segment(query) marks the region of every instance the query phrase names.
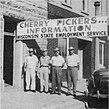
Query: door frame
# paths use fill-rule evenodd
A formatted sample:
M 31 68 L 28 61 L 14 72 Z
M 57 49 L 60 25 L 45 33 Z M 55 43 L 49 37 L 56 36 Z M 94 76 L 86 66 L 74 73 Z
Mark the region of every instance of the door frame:
M 78 75 L 78 79 L 82 79 L 83 77 L 83 50 L 78 50 L 79 62 L 80 60 L 79 66 Z

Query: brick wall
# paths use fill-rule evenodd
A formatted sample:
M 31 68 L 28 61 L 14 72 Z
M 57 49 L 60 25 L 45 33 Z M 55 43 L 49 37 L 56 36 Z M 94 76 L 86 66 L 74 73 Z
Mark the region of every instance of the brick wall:
M 77 55 L 78 53 L 78 39 L 76 38 L 70 38 L 69 41 L 69 46 L 73 46 L 75 49 L 75 51 L 74 51 Z
M 58 47 L 58 39 L 56 38 L 52 39 L 48 39 L 48 45 L 47 46 L 48 50 L 48 54 L 49 56 L 53 56 L 54 54 L 53 50 L 57 47 Z

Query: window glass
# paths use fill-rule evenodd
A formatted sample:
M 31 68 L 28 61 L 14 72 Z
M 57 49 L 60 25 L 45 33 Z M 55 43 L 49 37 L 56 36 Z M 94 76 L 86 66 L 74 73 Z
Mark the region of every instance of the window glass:
M 99 45 L 99 60 L 100 64 L 104 66 L 104 43 L 100 42 Z
M 89 0 L 82 0 L 83 7 L 83 11 L 88 12 L 88 10 Z
M 85 0 L 83 0 L 83 10 L 85 10 Z
M 63 38 L 59 38 L 61 39 L 58 39 L 58 46 L 60 50 L 60 55 L 61 55 L 65 58 L 67 54 L 67 39 Z

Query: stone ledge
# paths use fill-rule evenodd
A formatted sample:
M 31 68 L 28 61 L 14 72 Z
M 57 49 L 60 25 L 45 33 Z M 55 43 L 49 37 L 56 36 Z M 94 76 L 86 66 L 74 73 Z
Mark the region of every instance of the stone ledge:
M 46 16 L 42 16 L 37 14 L 35 14 L 28 12 L 25 11 L 20 9 L 15 9 L 11 7 L 4 5 L 3 4 L 4 12 L 3 10 L 3 15 L 16 18 L 22 20 L 28 20 L 39 19 L 37 18 L 42 19 L 46 19 Z M 1 5 L 1 4 L 0 3 L 0 5 Z
M 24 3 L 21 3 L 17 1 L 15 2 L 16 1 L 12 2 L 13 1 L 10 2 L 5 0 L 1 0 L 3 1 L 0 1 L 0 7 L 2 7 L 3 11 L 2 9 L 3 15 L 16 18 L 22 20 L 28 20 L 39 19 L 37 18 L 42 19 L 46 19 L 47 18 L 47 14 L 48 14 L 47 10 L 46 10 L 39 8 L 40 6 L 33 5 L 35 6 L 28 4 L 26 4 L 26 0 Z

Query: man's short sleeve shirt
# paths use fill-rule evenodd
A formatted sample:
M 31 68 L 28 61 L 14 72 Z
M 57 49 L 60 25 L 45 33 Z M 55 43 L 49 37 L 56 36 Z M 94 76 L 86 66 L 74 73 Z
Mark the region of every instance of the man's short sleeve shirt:
M 37 56 L 33 55 L 31 56 L 27 56 L 26 59 L 26 63 L 28 68 L 35 68 L 37 63 L 38 63 L 38 59 Z
M 54 56 L 51 58 L 51 62 L 52 66 L 62 66 L 63 62 L 64 64 L 65 62 L 64 58 L 60 55 L 56 56 Z
M 42 56 L 40 59 L 40 64 L 46 66 L 48 66 L 50 62 L 50 57 L 48 56 L 44 56 L 46 57 Z
M 72 55 L 70 55 L 66 57 L 66 64 L 69 66 L 73 66 L 71 67 L 76 66 L 77 66 L 79 62 L 79 58 L 78 55 L 74 54 Z

